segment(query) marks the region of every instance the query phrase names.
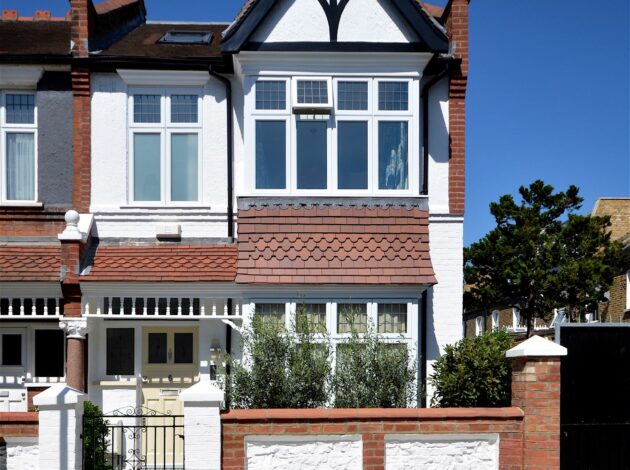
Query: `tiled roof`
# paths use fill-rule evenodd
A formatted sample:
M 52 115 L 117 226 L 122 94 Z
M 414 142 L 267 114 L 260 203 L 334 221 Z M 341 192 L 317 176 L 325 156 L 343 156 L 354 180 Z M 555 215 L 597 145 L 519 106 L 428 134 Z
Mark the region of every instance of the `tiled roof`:
M 107 246 L 99 245 L 96 254 L 88 274 L 83 277 L 82 281 L 147 281 L 193 282 L 234 281 L 236 273 L 236 245 L 174 245 L 152 246 Z
M 135 4 L 140 4 L 141 0 L 106 0 L 106 1 L 95 4 L 94 7 L 97 14 L 105 14 L 120 8 Z
M 0 55 L 45 55 L 70 56 L 70 21 L 16 21 L 0 20 Z
M 60 253 L 61 249 L 59 245 L 33 246 L 12 246 L 2 245 L 0 248 L 0 281 L 60 281 Z
M 239 211 L 238 262 L 237 283 L 267 284 L 271 283 L 290 284 L 322 283 L 327 284 L 429 284 L 436 283 L 429 254 L 428 229 L 428 212 L 415 208 L 403 208 L 333 207 L 329 206 L 315 207 L 290 205 L 285 207 L 252 208 Z

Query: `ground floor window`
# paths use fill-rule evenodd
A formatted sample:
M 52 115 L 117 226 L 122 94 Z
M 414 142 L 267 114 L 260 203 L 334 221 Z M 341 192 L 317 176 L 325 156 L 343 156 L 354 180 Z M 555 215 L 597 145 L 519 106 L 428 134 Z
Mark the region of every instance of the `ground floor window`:
M 134 355 L 135 341 L 133 328 L 108 328 L 106 335 L 106 371 L 107 375 L 134 375 Z
M 65 340 L 64 331 L 55 329 L 41 329 L 35 331 L 35 376 L 40 377 L 64 377 L 64 372 Z
M 17 366 L 15 367 L 23 366 L 23 355 L 22 351 L 23 345 L 23 334 L 16 332 L 8 332 L 0 335 L 0 364 L 3 366 Z

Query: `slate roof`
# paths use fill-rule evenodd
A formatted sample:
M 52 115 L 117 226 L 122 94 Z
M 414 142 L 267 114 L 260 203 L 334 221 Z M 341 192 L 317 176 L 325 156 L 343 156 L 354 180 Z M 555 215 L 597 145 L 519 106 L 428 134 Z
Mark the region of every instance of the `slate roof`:
M 236 282 L 258 284 L 306 284 L 310 283 L 327 284 L 432 284 L 436 282 L 429 254 L 428 225 L 428 212 L 415 208 L 383 208 L 318 206 L 309 208 L 306 204 L 238 210 L 238 267 Z
M 38 55 L 69 56 L 71 36 L 70 29 L 70 22 L 49 20 L 35 21 L 0 20 L 0 56 L 26 56 Z
M 110 246 L 98 245 L 90 270 L 81 281 L 104 281 L 155 282 L 161 281 L 172 282 L 205 282 L 220 281 L 233 282 L 236 274 L 236 245 L 172 245 L 150 246 Z
M 61 249 L 60 245 L 30 246 L 10 246 L 4 245 L 0 247 L 0 281 L 60 281 L 60 270 L 61 264 L 60 259 Z

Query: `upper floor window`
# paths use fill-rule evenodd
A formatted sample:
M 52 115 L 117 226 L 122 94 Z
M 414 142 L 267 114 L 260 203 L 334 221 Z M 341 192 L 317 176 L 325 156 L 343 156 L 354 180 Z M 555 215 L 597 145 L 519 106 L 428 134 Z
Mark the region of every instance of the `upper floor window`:
M 201 96 L 196 90 L 181 89 L 173 90 L 159 90 L 149 89 L 133 91 L 130 96 L 129 116 L 130 138 L 130 201 L 142 204 L 186 204 L 200 202 L 201 172 Z
M 483 335 L 484 331 L 484 317 L 482 316 L 478 316 L 475 320 L 475 332 L 476 336 L 480 336 Z
M 500 322 L 500 311 L 496 310 L 492 312 L 492 331 L 497 331 L 499 330 Z
M 249 107 L 251 130 L 248 134 L 251 166 L 251 186 L 254 191 L 279 193 L 340 194 L 409 194 L 418 186 L 419 172 L 417 145 L 417 120 L 411 98 L 416 92 L 417 82 L 411 79 L 306 77 L 282 78 L 256 78 Z
M 10 91 L 0 93 L 0 130 L 2 142 L 0 149 L 0 202 L 35 202 L 37 198 L 36 184 L 37 180 L 36 172 L 37 164 L 36 158 L 37 138 L 37 112 L 34 92 Z

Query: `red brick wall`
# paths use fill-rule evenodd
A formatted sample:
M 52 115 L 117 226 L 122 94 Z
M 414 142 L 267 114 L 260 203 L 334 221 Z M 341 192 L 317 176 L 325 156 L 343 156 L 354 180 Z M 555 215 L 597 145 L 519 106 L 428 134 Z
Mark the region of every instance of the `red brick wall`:
M 0 415 L 0 439 L 7 437 L 38 437 L 38 412 L 2 412 Z
M 493 409 L 324 409 L 302 410 L 233 410 L 222 416 L 223 470 L 245 470 L 245 435 L 326 435 L 361 434 L 363 443 L 363 468 L 367 470 L 379 470 L 385 467 L 385 435 L 398 434 L 464 434 L 499 433 L 500 450 L 500 468 L 504 470 L 522 469 L 523 413 L 519 408 L 497 408 Z
M 465 105 L 468 70 L 469 53 L 468 48 L 468 0 L 452 0 L 446 10 L 446 25 L 450 43 L 455 45 L 455 57 L 461 59 L 461 67 L 451 75 L 449 90 L 449 122 L 450 144 L 449 180 L 449 205 L 451 214 L 463 215 L 465 204 Z
M 73 127 L 74 131 L 73 136 L 73 208 L 81 213 L 89 213 L 90 196 L 91 167 L 90 163 L 91 153 L 91 117 L 90 74 L 88 69 L 76 67 L 72 69 L 72 87 L 74 99 Z

